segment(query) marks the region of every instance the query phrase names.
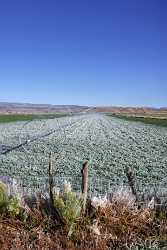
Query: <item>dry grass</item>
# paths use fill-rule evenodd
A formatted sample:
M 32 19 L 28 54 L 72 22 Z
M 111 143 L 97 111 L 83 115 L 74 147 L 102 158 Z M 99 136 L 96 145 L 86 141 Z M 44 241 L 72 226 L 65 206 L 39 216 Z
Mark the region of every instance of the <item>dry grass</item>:
M 2 217 L 0 219 L 0 249 L 57 249 L 81 250 L 82 249 L 102 250 L 109 249 L 127 249 L 133 244 L 139 243 L 161 241 L 167 239 L 167 217 L 160 220 L 154 216 L 156 214 L 148 209 L 143 209 L 131 208 L 123 203 L 111 203 L 104 208 L 100 208 L 92 213 L 82 217 L 74 224 L 69 238 L 69 232 L 70 228 L 65 226 L 61 227 L 57 227 L 55 223 L 41 214 L 39 211 L 32 212 L 29 220 L 25 223 L 18 219 Z M 31 221 L 31 227 L 28 225 Z
M 47 210 L 48 204 L 44 199 L 38 199 L 38 206 L 32 207 L 25 204 L 20 213 L 14 215 L 8 212 L 3 212 L 0 216 L 0 250 L 17 249 L 21 250 L 32 249 L 38 249 L 43 250 L 47 249 L 68 250 L 81 250 L 85 249 L 89 250 L 128 249 L 167 249 L 167 216 L 166 211 L 158 211 L 158 214 L 154 207 L 150 206 L 138 208 L 135 197 L 129 190 L 120 189 L 112 195 L 111 200 L 97 198 L 88 202 L 87 201 L 86 213 L 76 217 L 71 223 L 60 224 L 60 221 L 55 219 Z M 75 206 L 77 198 L 72 195 L 71 191 L 65 192 L 64 201 L 66 206 L 70 203 L 71 212 Z M 136 244 L 143 245 L 143 248 L 136 248 Z M 149 248 L 147 243 L 152 244 Z

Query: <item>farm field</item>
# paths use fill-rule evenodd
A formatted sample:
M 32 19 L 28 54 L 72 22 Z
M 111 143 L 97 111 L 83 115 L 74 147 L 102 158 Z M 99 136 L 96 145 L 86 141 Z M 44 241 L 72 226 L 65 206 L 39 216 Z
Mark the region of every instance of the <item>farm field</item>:
M 86 114 L 55 119 L 27 121 L 0 124 L 0 169 L 1 175 L 10 176 L 21 180 L 24 186 L 32 188 L 36 186 L 40 188 L 46 180 L 48 175 L 48 157 L 50 152 L 52 152 L 53 162 L 53 173 L 56 177 L 56 182 L 62 182 L 62 179 L 69 180 L 76 185 L 76 189 L 80 187 L 80 172 L 83 161 L 87 158 L 90 163 L 89 174 L 91 178 L 92 189 L 99 191 L 100 188 L 108 190 L 113 185 L 119 185 L 123 182 L 126 182 L 125 169 L 128 166 L 134 168 L 137 176 L 138 182 L 140 187 L 161 183 L 162 185 L 167 183 L 167 128 L 163 127 L 128 121 L 99 114 Z
M 0 123 L 5 123 L 21 121 L 31 121 L 35 119 L 51 119 L 65 116 L 68 114 L 64 113 L 51 114 L 47 113 L 49 114 L 16 114 L 12 113 L 14 114 L 0 114 Z
M 129 121 L 142 122 L 146 124 L 150 124 L 164 127 L 167 127 L 167 116 L 164 116 L 160 115 L 155 117 L 155 116 L 152 117 L 151 115 L 147 115 L 147 116 L 143 114 L 142 113 L 139 117 L 139 115 L 123 114 L 113 114 L 109 113 L 106 115 L 111 116 L 121 119 Z

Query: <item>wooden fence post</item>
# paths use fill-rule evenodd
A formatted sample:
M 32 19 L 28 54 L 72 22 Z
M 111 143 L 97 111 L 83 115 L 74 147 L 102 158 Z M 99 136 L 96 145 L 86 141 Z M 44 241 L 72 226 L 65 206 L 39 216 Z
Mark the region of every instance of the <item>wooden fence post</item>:
M 82 179 L 82 189 L 83 205 L 83 211 L 85 214 L 86 206 L 87 199 L 88 189 L 88 161 L 85 161 L 83 164 L 82 171 L 81 169 Z
M 128 167 L 126 169 L 126 173 L 128 181 L 128 183 L 131 189 L 132 193 L 136 198 L 136 202 L 138 201 L 138 197 L 136 187 L 136 180 L 135 175 L 132 169 Z
M 50 151 L 49 158 L 49 174 L 48 172 L 49 176 L 49 193 L 51 205 L 55 204 L 54 203 L 53 194 L 53 182 L 52 167 L 52 154 Z

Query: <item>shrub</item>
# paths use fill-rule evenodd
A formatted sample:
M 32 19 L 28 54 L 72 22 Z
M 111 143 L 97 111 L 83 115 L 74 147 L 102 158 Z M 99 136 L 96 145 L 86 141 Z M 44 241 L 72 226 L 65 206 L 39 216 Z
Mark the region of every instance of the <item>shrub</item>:
M 72 192 L 69 184 L 65 183 L 64 193 L 63 191 L 60 195 L 56 195 L 54 198 L 54 205 L 58 210 L 61 215 L 64 219 L 68 225 L 70 225 L 76 222 L 76 221 L 80 216 L 82 205 L 81 199 L 77 197 L 76 193 Z M 67 187 L 68 185 L 68 189 Z
M 21 208 L 19 200 L 15 197 L 9 197 L 8 194 L 8 189 L 6 185 L 2 182 L 0 182 L 0 212 L 1 214 L 6 213 L 8 213 L 12 215 L 12 216 L 16 216 L 20 214 Z
M 21 214 L 20 213 L 21 208 L 20 207 L 19 200 L 16 198 L 11 198 L 8 202 L 8 204 L 7 209 L 10 214 L 14 216 Z
M 7 186 L 6 188 L 6 185 L 2 182 L 0 182 L 0 213 L 2 213 L 6 211 L 8 203 Z

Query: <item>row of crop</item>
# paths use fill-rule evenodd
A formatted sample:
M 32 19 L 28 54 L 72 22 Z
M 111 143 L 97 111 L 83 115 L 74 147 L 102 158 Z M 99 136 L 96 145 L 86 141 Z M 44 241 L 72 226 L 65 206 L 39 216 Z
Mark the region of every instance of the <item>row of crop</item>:
M 0 165 L 1 173 L 5 175 L 9 175 L 13 177 L 26 178 L 29 184 L 34 177 L 44 178 L 47 174 L 47 167 L 48 155 L 51 150 L 55 155 L 55 172 L 58 177 L 69 176 L 73 176 L 77 178 L 79 173 L 81 164 L 84 159 L 89 159 L 90 165 L 90 175 L 94 178 L 99 178 L 107 182 L 118 184 L 124 182 L 124 170 L 127 165 L 135 167 L 139 181 L 141 185 L 159 184 L 167 178 L 166 172 L 167 162 L 167 130 L 164 128 L 159 128 L 152 126 L 148 126 L 137 123 L 132 123 L 100 115 L 84 115 L 82 116 L 67 117 L 59 120 L 51 120 L 44 123 L 39 121 L 28 124 L 24 127 L 21 133 L 21 138 L 29 138 L 36 135 L 50 131 L 55 130 L 55 132 L 46 137 L 41 138 L 27 145 L 4 156 L 0 156 Z M 13 140 L 13 136 L 9 134 L 8 141 Z M 13 133 L 16 133 L 14 128 Z M 63 126 L 67 124 L 69 126 Z

